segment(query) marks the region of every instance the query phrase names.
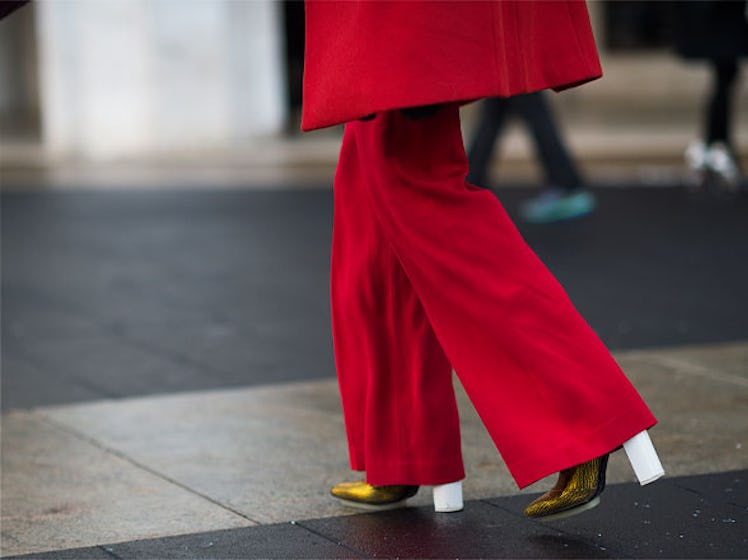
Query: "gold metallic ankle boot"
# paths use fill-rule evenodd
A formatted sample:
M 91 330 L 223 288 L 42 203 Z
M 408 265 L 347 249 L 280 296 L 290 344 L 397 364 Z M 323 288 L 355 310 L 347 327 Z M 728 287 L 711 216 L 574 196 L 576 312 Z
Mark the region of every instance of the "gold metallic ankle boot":
M 608 455 L 606 455 L 560 472 L 556 485 L 549 491 L 528 505 L 524 512 L 526 516 L 543 521 L 550 521 L 566 518 L 596 507 L 600 501 L 599 497 L 605 486 L 605 479 Z
M 419 486 L 415 485 L 400 485 L 372 486 L 364 481 L 340 483 L 331 489 L 331 494 L 347 506 L 360 509 L 375 510 L 382 510 L 393 509 L 404 506 L 407 499 L 413 496 L 418 492 Z

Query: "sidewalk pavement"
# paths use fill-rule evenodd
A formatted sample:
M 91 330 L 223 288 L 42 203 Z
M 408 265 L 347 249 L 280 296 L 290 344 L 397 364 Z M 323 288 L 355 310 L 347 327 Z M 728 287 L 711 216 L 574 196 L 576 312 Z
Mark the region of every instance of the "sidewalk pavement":
M 46 554 L 46 558 L 590 557 L 745 558 L 747 547 L 748 330 L 745 288 L 748 283 L 746 199 L 721 204 L 692 199 L 680 188 L 598 190 L 599 211 L 587 219 L 551 227 L 519 225 L 523 234 L 564 285 L 661 420 L 652 433 L 670 478 L 639 489 L 622 454 L 613 455 L 608 472 L 612 484 L 599 508 L 577 518 L 547 527 L 520 517 L 521 506 L 553 482 L 549 479 L 518 492 L 459 385 L 468 505 L 463 513 L 436 515 L 429 510 L 429 491 L 423 488 L 408 511 L 356 516 L 326 495 L 331 484 L 350 477 L 330 348 L 327 283 L 331 198 L 328 190 L 72 192 L 3 194 L 1 210 L 3 275 L 2 555 Z M 498 194 L 510 210 L 530 192 L 511 188 Z
M 464 393 L 458 389 L 467 477 L 465 482 L 466 510 L 459 514 L 434 514 L 429 506 L 430 493 L 424 488 L 412 503 L 422 507 L 403 512 L 346 517 L 351 512 L 326 494 L 332 483 L 352 477 L 346 467 L 345 438 L 335 379 L 250 388 L 178 394 L 13 411 L 3 416 L 3 556 L 54 550 L 42 558 L 255 558 L 402 557 L 425 558 L 464 557 L 585 557 L 742 558 L 748 550 L 748 420 L 748 344 L 744 343 L 616 353 L 617 359 L 662 422 L 651 432 L 670 478 L 641 489 L 635 482 L 611 487 L 603 496 L 603 506 L 577 518 L 547 526 L 521 518 L 522 507 L 554 481 L 545 479 L 519 494 Z M 634 480 L 622 453 L 613 454 L 607 474 L 611 483 Z M 693 472 L 715 474 L 689 477 Z
M 593 516 L 572 518 L 550 525 L 526 521 L 520 512 L 531 496 L 468 501 L 463 512 L 437 515 L 429 506 L 383 513 L 323 519 L 194 534 L 15 557 L 56 560 L 271 558 L 697 558 L 744 558 L 748 542 L 745 533 L 746 486 L 748 470 L 718 474 L 669 479 L 642 490 L 632 484 L 612 485 L 606 491 L 605 500 Z

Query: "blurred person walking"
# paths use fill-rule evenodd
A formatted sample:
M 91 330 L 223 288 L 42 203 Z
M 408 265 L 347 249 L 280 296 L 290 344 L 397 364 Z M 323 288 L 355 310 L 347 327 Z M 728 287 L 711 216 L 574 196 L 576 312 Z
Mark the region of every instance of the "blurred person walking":
M 687 60 L 707 60 L 711 70 L 711 92 L 705 106 L 702 138 L 691 143 L 686 150 L 686 161 L 689 168 L 702 186 L 736 192 L 739 187 L 740 173 L 732 133 L 732 119 L 734 94 L 739 72 L 739 59 L 748 55 L 748 2 L 732 0 L 686 1 L 673 2 L 674 39 L 678 53 Z
M 540 195 L 526 202 L 521 206 L 520 213 L 524 220 L 533 223 L 548 223 L 579 218 L 589 214 L 595 210 L 595 198 L 585 187 L 584 182 L 560 134 L 548 102 L 543 91 L 505 98 L 497 97 L 484 100 L 476 129 L 469 143 L 468 156 L 469 167 L 468 182 L 487 187 L 487 175 L 496 142 L 502 131 L 508 117 L 515 115 L 523 120 L 532 134 L 538 156 L 544 169 L 547 188 Z
M 459 105 L 470 100 L 569 87 L 600 77 L 600 68 L 584 2 L 576 0 L 355 2 L 306 0 L 306 43 L 302 129 L 311 130 L 346 123 L 334 186 L 334 217 L 331 268 L 333 339 L 352 470 L 365 471 L 365 480 L 337 484 L 331 493 L 349 506 L 381 509 L 399 506 L 423 485 L 432 485 L 436 511 L 455 511 L 462 508 L 461 481 L 464 477 L 458 417 L 451 374 L 453 367 L 520 488 L 551 474 L 559 473 L 555 487 L 526 507 L 527 516 L 547 520 L 580 513 L 597 505 L 604 487 L 608 454 L 623 445 L 642 484 L 663 474 L 646 431 L 657 421 L 594 332 L 573 307 L 563 289 L 525 243 L 494 195 L 465 181 L 468 167 L 460 129 Z

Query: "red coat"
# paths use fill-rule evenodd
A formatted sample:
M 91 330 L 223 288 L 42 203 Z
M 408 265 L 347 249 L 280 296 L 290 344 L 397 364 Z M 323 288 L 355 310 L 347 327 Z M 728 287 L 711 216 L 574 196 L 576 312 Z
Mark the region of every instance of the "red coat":
M 599 77 L 601 72 L 584 0 L 498 0 L 486 1 L 458 0 L 408 0 L 404 1 L 370 0 L 306 0 L 306 44 L 302 130 L 309 130 L 335 125 L 380 111 L 452 101 L 468 101 L 484 97 L 507 96 L 549 88 L 560 89 Z

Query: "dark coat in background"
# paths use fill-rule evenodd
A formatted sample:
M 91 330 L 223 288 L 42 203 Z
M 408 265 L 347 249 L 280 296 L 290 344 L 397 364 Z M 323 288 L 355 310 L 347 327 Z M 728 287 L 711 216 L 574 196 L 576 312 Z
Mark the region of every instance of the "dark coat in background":
M 450 1 L 412 0 L 407 1 L 327 0 L 306 0 L 306 39 L 302 129 L 311 130 L 354 120 L 376 112 L 448 102 L 463 102 L 485 97 L 508 96 L 550 88 L 561 89 L 600 77 L 601 71 L 584 0 L 454 0 Z
M 0 19 L 2 19 L 17 9 L 26 4 L 30 0 L 0 0 Z
M 748 56 L 748 37 L 747 2 L 743 0 L 681 1 L 674 2 L 672 7 L 673 21 L 673 31 L 677 52 L 686 58 L 701 59 L 733 59 Z

